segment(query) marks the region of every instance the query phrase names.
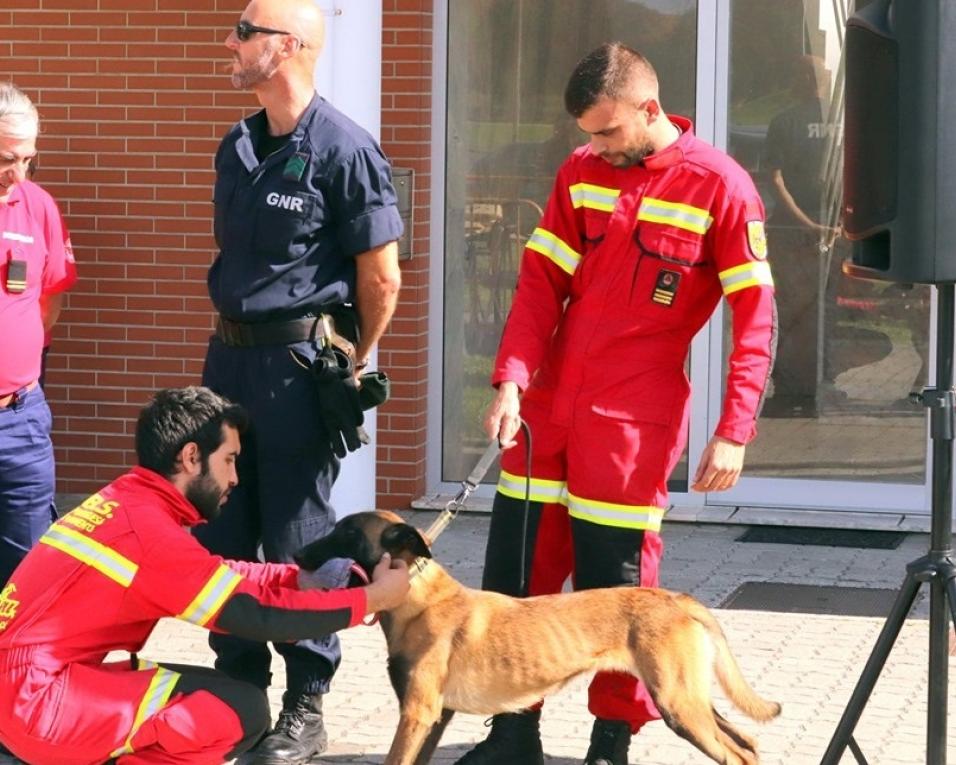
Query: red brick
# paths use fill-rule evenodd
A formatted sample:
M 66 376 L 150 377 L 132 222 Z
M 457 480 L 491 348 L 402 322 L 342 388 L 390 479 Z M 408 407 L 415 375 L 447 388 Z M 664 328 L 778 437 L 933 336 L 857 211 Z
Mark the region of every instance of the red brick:
M 158 29 L 153 27 L 133 27 L 124 23 L 122 26 L 114 27 L 110 26 L 103 27 L 99 29 L 99 39 L 112 42 L 141 43 L 149 43 L 157 41 L 157 33 Z
M 11 25 L 12 30 L 23 29 L 36 29 L 51 26 L 69 26 L 69 14 L 63 11 L 55 10 L 41 10 L 31 3 L 27 3 L 21 8 L 15 9 L 12 14 Z

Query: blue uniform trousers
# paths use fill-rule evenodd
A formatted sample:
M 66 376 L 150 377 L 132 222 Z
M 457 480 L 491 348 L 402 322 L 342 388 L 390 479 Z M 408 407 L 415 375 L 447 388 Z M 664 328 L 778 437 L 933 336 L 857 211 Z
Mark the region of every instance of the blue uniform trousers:
M 248 410 L 251 425 L 243 437 L 237 468 L 239 481 L 217 520 L 195 528 L 196 537 L 210 551 L 231 559 L 256 561 L 260 552 L 266 562 L 292 562 L 292 555 L 305 544 L 330 532 L 336 518 L 328 497 L 340 467 L 319 419 L 317 393 L 309 372 L 291 359 L 291 347 L 311 359 L 316 355 L 309 342 L 286 345 L 246 347 L 227 346 L 215 336 L 209 342 L 202 383 Z M 286 662 L 287 688 L 292 695 L 325 693 L 341 658 L 339 639 L 335 634 L 313 640 L 274 645 Z M 210 645 L 217 654 L 216 669 L 265 689 L 271 682 L 271 655 L 266 645 L 227 635 L 210 634 Z
M 8 406 L 0 409 L 0 590 L 7 581 L 17 565 L 47 529 L 54 518 L 55 469 L 53 448 L 50 436 L 52 419 L 42 388 L 38 386 L 28 392 L 20 391 L 15 401 Z

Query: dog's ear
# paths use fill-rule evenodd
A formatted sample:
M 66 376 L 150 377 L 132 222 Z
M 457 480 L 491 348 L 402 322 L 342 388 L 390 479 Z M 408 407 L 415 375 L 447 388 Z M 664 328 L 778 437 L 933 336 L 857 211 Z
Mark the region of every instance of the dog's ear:
M 424 538 L 420 532 L 409 524 L 402 523 L 389 526 L 382 532 L 381 541 L 382 548 L 394 557 L 403 557 L 403 553 L 407 553 L 414 557 L 432 558 L 431 552 Z

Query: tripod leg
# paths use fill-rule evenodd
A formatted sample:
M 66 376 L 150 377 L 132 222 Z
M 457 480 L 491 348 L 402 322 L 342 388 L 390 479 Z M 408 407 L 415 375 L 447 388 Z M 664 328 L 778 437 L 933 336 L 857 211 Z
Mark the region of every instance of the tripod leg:
M 948 585 L 937 578 L 931 581 L 928 694 L 927 739 L 927 757 L 926 761 L 928 765 L 946 765 L 947 716 L 948 696 L 948 625 L 946 601 Z
M 821 761 L 821 765 L 838 765 L 881 672 L 892 647 L 896 640 L 915 599 L 919 586 L 916 576 L 912 572 L 908 572 L 880 634 L 846 707 L 832 739 Z
M 949 578 L 945 584 L 948 597 L 948 603 L 953 623 L 954 630 L 956 630 L 956 578 Z

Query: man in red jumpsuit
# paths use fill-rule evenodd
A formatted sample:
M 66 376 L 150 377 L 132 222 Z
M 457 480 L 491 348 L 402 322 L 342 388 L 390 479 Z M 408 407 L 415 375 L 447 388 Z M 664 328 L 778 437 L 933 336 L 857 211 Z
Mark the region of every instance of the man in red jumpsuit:
M 52 526 L 13 574 L 0 595 L 0 742 L 32 765 L 144 765 L 148 763 L 219 764 L 248 750 L 269 727 L 269 705 L 261 689 L 208 668 L 144 663 L 136 657 L 160 618 L 173 616 L 207 628 L 255 640 L 286 641 L 314 638 L 357 624 L 365 615 L 398 604 L 409 588 L 407 567 L 384 559 L 366 588 L 301 590 L 297 566 L 227 561 L 206 551 L 186 529 L 215 516 L 237 481 L 235 468 L 245 416 L 241 409 L 203 387 L 161 391 L 139 416 L 136 435 L 138 466 L 95 494 Z M 130 651 L 130 660 L 105 662 L 108 651 Z
M 701 492 L 729 489 L 739 478 L 746 444 L 752 439 L 774 353 L 776 330 L 772 280 L 766 258 L 762 203 L 748 174 L 726 155 L 695 137 L 690 120 L 666 115 L 660 105 L 656 73 L 645 58 L 618 42 L 597 48 L 577 65 L 565 91 L 565 105 L 591 142 L 573 152 L 560 169 L 542 220 L 526 245 L 511 313 L 505 327 L 491 379 L 498 392 L 485 417 L 486 432 L 505 448 L 487 545 L 483 587 L 517 596 L 557 592 L 570 573 L 576 589 L 616 586 L 656 586 L 662 549 L 660 526 L 668 502 L 667 481 L 685 445 L 690 387 L 683 368 L 690 344 L 724 295 L 733 311 L 733 340 L 722 417 L 694 475 L 693 488 Z M 599 673 L 589 688 L 589 709 L 596 717 L 585 765 L 626 765 L 631 734 L 660 715 L 642 686 L 630 675 Z M 489 737 L 459 760 L 460 765 L 533 765 L 544 761 L 538 728 L 540 708 L 517 714 L 495 716 Z M 525 476 L 530 475 L 531 512 L 524 526 Z M 526 465 L 527 438 L 518 415 L 530 426 L 531 469 Z

